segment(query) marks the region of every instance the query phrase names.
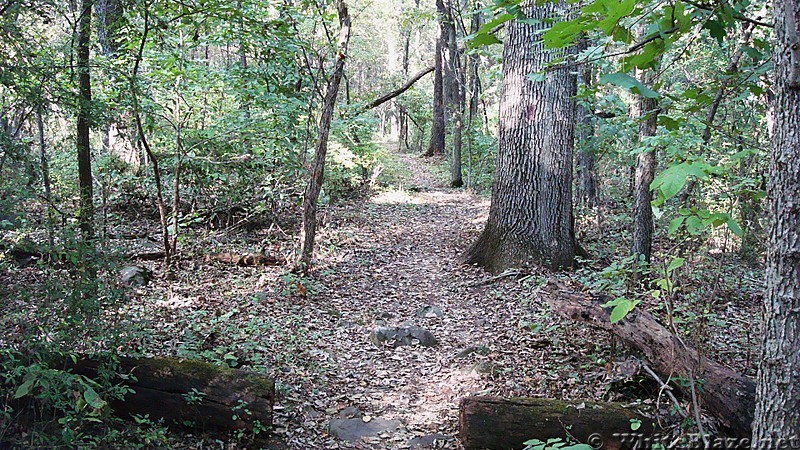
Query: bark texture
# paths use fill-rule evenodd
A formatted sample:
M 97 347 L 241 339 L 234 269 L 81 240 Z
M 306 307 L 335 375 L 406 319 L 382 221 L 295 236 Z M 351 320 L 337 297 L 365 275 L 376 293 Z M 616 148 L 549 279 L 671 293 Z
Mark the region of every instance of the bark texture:
M 765 304 L 764 312 L 765 320 L 763 351 L 757 382 L 757 399 L 753 435 L 753 449 L 786 448 L 800 445 L 800 113 L 800 5 L 799 0 L 776 0 L 774 5 L 776 44 L 774 53 L 776 69 L 774 84 L 775 91 L 774 104 L 775 118 L 768 191 L 771 220 L 767 256 Z
M 78 25 L 77 63 L 78 69 L 79 95 L 79 108 L 76 127 L 80 201 L 79 224 L 84 239 L 94 239 L 94 212 L 91 161 L 90 132 L 91 114 L 91 103 L 92 99 L 90 73 L 90 44 L 92 5 L 92 0 L 83 0 L 81 6 L 81 12 Z
M 311 169 L 311 177 L 304 194 L 302 231 L 300 239 L 301 243 L 299 264 L 308 268 L 311 262 L 316 234 L 318 200 L 324 178 L 324 171 L 330 127 L 341 80 L 343 75 L 350 33 L 351 23 L 345 0 L 337 0 L 336 5 L 340 24 L 335 67 L 328 84 L 323 104 L 323 110 L 320 118 L 314 158 Z
M 504 50 L 503 81 L 500 104 L 499 141 L 489 217 L 483 232 L 463 258 L 466 263 L 480 265 L 492 273 L 534 261 L 556 268 L 573 265 L 576 251 L 572 205 L 572 162 L 573 156 L 576 79 L 570 68 L 561 68 L 548 71 L 543 81 L 533 81 L 529 75 L 538 72 L 556 57 L 568 57 L 576 52 L 574 47 L 556 51 L 545 49 L 540 37 L 541 30 L 550 25 L 515 22 L 510 24 Z M 533 6 L 531 2 L 526 2 L 524 9 L 527 16 L 540 21 L 565 15 L 570 7 L 562 2 Z
M 523 442 L 533 438 L 543 441 L 553 438 L 565 438 L 568 434 L 580 442 L 590 444 L 594 448 L 614 449 L 632 448 L 635 441 L 631 436 L 631 419 L 637 419 L 643 421 L 636 433 L 645 437 L 650 436 L 654 429 L 652 421 L 636 409 L 624 407 L 620 404 L 583 401 L 566 402 L 552 399 L 526 398 L 467 397 L 461 400 L 459 407 L 459 436 L 465 449 L 479 449 L 502 450 L 524 447 Z M 629 436 L 631 442 L 625 442 Z
M 443 5 L 443 0 L 437 0 L 437 11 L 439 11 L 439 34 L 436 41 L 435 54 L 434 86 L 433 93 L 433 112 L 431 134 L 429 145 L 424 156 L 435 156 L 444 155 L 445 151 L 445 103 L 443 82 L 444 60 L 443 54 L 446 47 L 447 30 L 443 23 L 445 19 L 442 15 L 441 11 L 446 10 Z
M 458 46 L 458 38 L 453 11 L 452 0 L 448 4 L 449 9 L 447 25 L 448 31 L 448 53 L 449 73 L 451 77 L 448 81 L 450 88 L 451 98 L 453 143 L 451 165 L 451 187 L 463 187 L 462 166 L 462 149 L 463 121 L 466 96 L 465 86 L 466 84 L 464 71 L 461 62 L 461 52 Z
M 636 154 L 633 195 L 633 206 L 632 255 L 638 259 L 643 256 L 645 261 L 649 263 L 651 258 L 654 226 L 652 208 L 652 194 L 650 186 L 654 178 L 656 160 L 655 149 L 650 149 Z M 639 122 L 639 144 L 641 147 L 648 138 L 656 135 L 657 127 L 657 104 L 655 99 L 638 96 L 630 115 Z M 640 71 L 640 76 L 644 84 L 650 88 L 653 84 L 652 72 L 647 74 Z

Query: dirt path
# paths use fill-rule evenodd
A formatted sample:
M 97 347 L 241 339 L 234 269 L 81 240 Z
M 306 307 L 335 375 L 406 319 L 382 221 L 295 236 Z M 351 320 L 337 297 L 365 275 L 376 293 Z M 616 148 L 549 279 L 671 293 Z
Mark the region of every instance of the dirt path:
M 294 412 L 279 416 L 278 432 L 292 448 L 458 448 L 456 436 L 458 400 L 472 394 L 518 395 L 548 395 L 594 397 L 597 393 L 591 382 L 592 373 L 583 368 L 583 380 L 577 382 L 578 363 L 585 363 L 556 320 L 551 318 L 533 294 L 537 281 L 500 280 L 490 284 L 480 284 L 490 276 L 477 269 L 461 265 L 456 261 L 482 227 L 489 202 L 459 190 L 446 189 L 423 162 L 412 156 L 399 155 L 412 172 L 405 189 L 384 192 L 361 204 L 328 210 L 326 227 L 320 238 L 319 291 L 304 309 L 308 327 L 320 332 L 310 351 L 317 356 L 318 369 L 304 380 L 304 392 L 289 393 L 286 403 Z M 438 346 L 378 347 L 368 340 L 369 331 L 382 325 L 395 326 L 415 325 L 430 331 L 438 341 Z M 361 431 L 370 434 L 359 439 Z

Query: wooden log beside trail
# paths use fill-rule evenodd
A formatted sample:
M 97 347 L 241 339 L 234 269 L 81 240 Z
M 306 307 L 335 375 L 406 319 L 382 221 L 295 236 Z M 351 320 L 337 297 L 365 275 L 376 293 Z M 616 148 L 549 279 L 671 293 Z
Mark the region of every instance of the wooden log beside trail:
M 218 366 L 202 361 L 167 358 L 121 358 L 119 373 L 132 375 L 131 379 L 124 382 L 136 392 L 127 395 L 124 401 L 111 402 L 111 406 L 117 417 L 126 418 L 133 415 L 149 415 L 151 420 L 163 418 L 167 424 L 173 424 L 201 431 L 228 432 L 242 430 L 250 432 L 258 432 L 270 429 L 275 391 L 273 379 L 260 374 Z M 98 362 L 90 359 L 80 359 L 72 368 L 74 372 L 92 378 L 98 375 Z
M 553 438 L 560 438 L 566 441 L 568 436 L 577 441 L 588 444 L 594 448 L 613 449 L 632 448 L 638 440 L 631 433 L 649 438 L 654 432 L 653 420 L 635 408 L 627 408 L 617 403 L 599 403 L 584 401 L 567 402 L 553 399 L 521 398 L 504 399 L 495 397 L 476 396 L 462 399 L 459 408 L 459 435 L 462 443 L 466 449 L 504 450 L 525 448 L 524 442 L 534 438 L 543 441 Z M 631 421 L 641 421 L 639 428 L 633 433 Z
M 738 438 L 751 438 L 755 399 L 755 384 L 753 380 L 741 375 L 687 346 L 643 308 L 638 308 L 613 325 L 610 321 L 610 310 L 600 306 L 612 299 L 606 296 L 593 296 L 562 284 L 551 282 L 543 290 L 549 303 L 555 312 L 567 318 L 588 323 L 595 327 L 610 331 L 628 345 L 642 352 L 652 367 L 664 377 L 702 380 L 702 389 L 695 389 L 702 407 L 716 417 L 729 435 Z M 686 394 L 691 395 L 691 390 L 678 385 Z

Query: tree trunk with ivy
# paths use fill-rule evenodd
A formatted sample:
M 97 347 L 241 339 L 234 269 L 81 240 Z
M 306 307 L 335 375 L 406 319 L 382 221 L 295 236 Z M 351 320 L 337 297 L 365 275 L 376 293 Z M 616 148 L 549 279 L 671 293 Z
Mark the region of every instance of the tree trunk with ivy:
M 757 392 L 752 449 L 782 448 L 780 444 L 797 446 L 800 435 L 800 340 L 800 113 L 800 8 L 799 0 L 777 0 L 774 5 L 776 44 L 773 54 L 775 59 L 774 100 L 775 118 L 768 191 L 770 216 L 769 239 L 767 255 L 765 303 L 765 318 L 763 352 L 757 380 Z
M 340 84 L 343 75 L 350 33 L 351 22 L 345 0 L 337 0 L 336 5 L 340 25 L 335 66 L 332 74 L 329 80 L 323 104 L 323 108 L 319 123 L 314 160 L 310 169 L 311 177 L 304 194 L 302 227 L 300 239 L 301 243 L 299 263 L 301 268 L 307 268 L 311 264 L 316 233 L 318 200 L 324 178 L 324 171 L 330 128 Z
M 566 67 L 550 69 L 542 80 L 535 80 L 530 76 L 541 71 L 556 58 L 569 58 L 575 54 L 575 47 L 559 50 L 551 50 L 544 47 L 540 33 L 546 28 L 545 19 L 564 16 L 572 6 L 562 2 L 534 6 L 532 2 L 526 2 L 524 8 L 526 15 L 538 23 L 512 22 L 509 26 L 503 57 L 503 83 L 500 104 L 499 141 L 489 217 L 482 234 L 466 253 L 464 261 L 494 272 L 536 261 L 555 268 L 573 266 L 577 247 L 575 240 L 572 204 L 572 161 L 573 157 L 576 80 L 573 69 Z

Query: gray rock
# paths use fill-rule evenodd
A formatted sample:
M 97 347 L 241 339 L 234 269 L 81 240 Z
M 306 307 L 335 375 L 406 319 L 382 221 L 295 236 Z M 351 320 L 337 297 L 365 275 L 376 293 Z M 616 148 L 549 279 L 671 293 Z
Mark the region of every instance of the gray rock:
M 490 349 L 488 347 L 480 345 L 475 346 L 471 346 L 466 348 L 457 354 L 454 358 L 463 358 L 468 356 L 472 354 L 487 355 L 490 353 Z
M 361 418 L 362 415 L 359 409 L 353 406 L 349 406 L 342 409 L 338 414 L 340 419 L 344 419 Z
M 120 279 L 122 283 L 139 287 L 144 286 L 151 280 L 151 273 L 148 269 L 138 266 L 125 266 L 120 272 Z
M 439 343 L 434 336 L 428 331 L 416 326 L 408 326 L 406 327 L 379 327 L 374 329 L 370 332 L 369 339 L 372 343 L 379 347 L 386 345 L 390 345 L 395 348 L 400 346 L 419 345 L 426 347 L 431 347 L 435 346 Z
M 444 316 L 442 309 L 435 305 L 427 305 L 420 308 L 415 312 L 415 316 L 419 318 L 431 318 L 435 317 L 440 318 Z
M 434 433 L 436 434 L 432 434 L 421 436 L 416 437 L 410 440 L 408 444 L 411 449 L 438 448 L 444 448 L 445 443 L 451 440 L 451 437 L 438 433 Z
M 329 422 L 329 433 L 336 438 L 342 440 L 352 442 L 356 442 L 364 437 L 375 436 L 382 432 L 388 432 L 396 430 L 401 424 L 399 420 L 393 420 L 374 418 L 368 422 L 364 422 L 361 418 L 354 418 L 350 419 L 334 419 Z

